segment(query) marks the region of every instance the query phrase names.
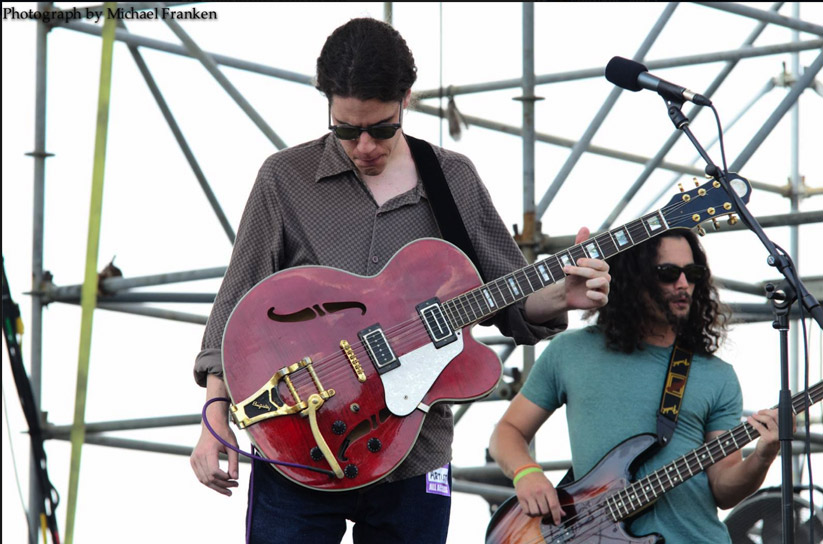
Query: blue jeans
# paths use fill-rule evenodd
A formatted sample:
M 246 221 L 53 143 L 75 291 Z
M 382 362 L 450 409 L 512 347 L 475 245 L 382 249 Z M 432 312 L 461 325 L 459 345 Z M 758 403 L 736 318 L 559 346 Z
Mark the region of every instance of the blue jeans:
M 247 518 L 247 544 L 262 544 L 339 543 L 346 530 L 346 519 L 353 521 L 353 540 L 354 544 L 390 543 L 445 544 L 449 524 L 451 497 L 426 492 L 426 474 L 390 483 L 382 483 L 351 491 L 335 492 L 318 491 L 300 486 L 288 480 L 264 463 L 253 461 Z M 450 490 L 452 483 L 451 466 L 449 465 L 448 477 Z

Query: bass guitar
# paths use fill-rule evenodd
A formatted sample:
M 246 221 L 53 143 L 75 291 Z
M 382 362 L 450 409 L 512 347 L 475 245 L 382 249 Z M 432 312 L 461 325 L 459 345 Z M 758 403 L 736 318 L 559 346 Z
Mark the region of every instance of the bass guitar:
M 557 488 L 558 499 L 566 515 L 560 525 L 555 525 L 550 517 L 530 517 L 523 512 L 515 495 L 506 500 L 495 512 L 487 529 L 485 544 L 652 544 L 664 542 L 664 538 L 656 533 L 636 537 L 626 531 L 626 522 L 643 511 L 662 495 L 758 438 L 759 432 L 747 423 L 743 423 L 637 481 L 631 482 L 633 466 L 657 445 L 657 436 L 650 434 L 637 435 L 621 443 L 604 456 L 592 470 L 577 481 Z M 805 391 L 792 397 L 792 409 L 795 414 L 823 399 L 823 380 Z
M 322 266 L 293 267 L 276 273 L 258 283 L 236 305 L 226 325 L 222 345 L 224 377 L 231 399 L 230 414 L 238 427 L 247 431 L 253 443 L 267 457 L 284 464 L 273 465 L 283 476 L 303 486 L 326 491 L 352 490 L 375 482 L 393 471 L 411 451 L 429 408 L 437 402 L 463 402 L 481 398 L 495 389 L 503 368 L 495 352 L 471 337 L 471 327 L 536 291 L 564 279 L 563 267 L 585 257 L 605 259 L 670 229 L 691 227 L 738 211 L 718 181 L 711 181 L 674 197 L 665 207 L 483 285 L 473 263 L 457 247 L 438 239 L 420 239 L 401 248 L 378 275 L 366 277 Z M 740 177 L 735 190 L 747 202 L 751 186 Z

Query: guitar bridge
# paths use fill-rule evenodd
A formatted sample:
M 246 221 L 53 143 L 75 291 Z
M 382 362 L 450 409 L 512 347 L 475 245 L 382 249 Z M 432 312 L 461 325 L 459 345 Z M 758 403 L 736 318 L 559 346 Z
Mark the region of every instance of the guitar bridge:
M 310 396 L 318 395 L 324 401 L 336 394 L 334 389 L 325 390 L 312 366 L 311 358 L 307 357 L 300 361 L 277 371 L 270 380 L 254 393 L 244 400 L 230 406 L 230 414 L 238 428 L 243 429 L 266 419 L 299 413 L 305 414 L 309 408 L 309 404 L 301 399 L 291 380 L 290 375 L 302 369 L 307 370 L 318 392 Z M 277 389 L 281 380 L 285 383 L 295 402 L 292 406 L 287 404 L 281 399 Z

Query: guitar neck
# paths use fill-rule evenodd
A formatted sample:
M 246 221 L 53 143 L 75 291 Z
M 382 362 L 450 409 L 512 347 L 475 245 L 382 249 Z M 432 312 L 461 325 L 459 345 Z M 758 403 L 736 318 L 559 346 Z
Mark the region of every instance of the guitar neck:
M 614 521 L 620 521 L 644 509 L 661 495 L 701 472 L 759 437 L 759 432 L 747 423 L 743 423 L 657 470 L 649 475 L 631 484 L 606 500 Z M 823 380 L 804 392 L 795 395 L 792 400 L 792 409 L 795 414 L 823 399 Z
M 460 295 L 443 303 L 446 314 L 455 330 L 487 319 L 500 310 L 524 299 L 536 291 L 560 281 L 566 277 L 562 267 L 569 265 L 576 265 L 579 258 L 606 259 L 643 242 L 672 228 L 667 223 L 664 210 L 659 210 L 614 229 L 600 234 L 569 248 Z

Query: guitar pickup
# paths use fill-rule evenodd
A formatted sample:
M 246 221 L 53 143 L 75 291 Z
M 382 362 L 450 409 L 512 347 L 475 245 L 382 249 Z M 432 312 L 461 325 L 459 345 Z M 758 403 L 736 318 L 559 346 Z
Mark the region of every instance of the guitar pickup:
M 400 366 L 400 361 L 393 351 L 379 323 L 358 332 L 358 336 L 365 347 L 379 374 L 381 374 Z
M 435 347 L 439 348 L 457 340 L 457 336 L 450 326 L 438 298 L 433 298 L 417 305 L 416 309 L 422 320 L 427 332 Z

